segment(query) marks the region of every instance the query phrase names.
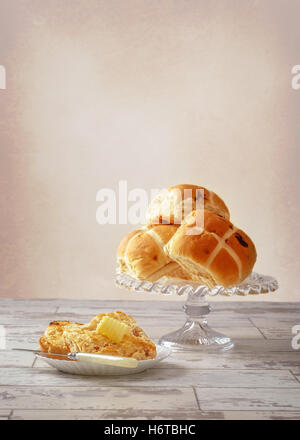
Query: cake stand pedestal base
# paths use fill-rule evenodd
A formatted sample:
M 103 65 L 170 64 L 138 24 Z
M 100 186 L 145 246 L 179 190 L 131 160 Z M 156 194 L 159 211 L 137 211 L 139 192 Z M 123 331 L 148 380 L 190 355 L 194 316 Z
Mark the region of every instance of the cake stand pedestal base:
M 233 348 L 234 344 L 230 338 L 210 328 L 207 324 L 207 316 L 211 309 L 209 305 L 203 301 L 203 297 L 192 294 L 189 293 L 186 304 L 182 307 L 187 317 L 187 319 L 183 327 L 175 331 L 160 337 L 159 344 L 169 348 L 173 351 L 213 351 L 228 350 Z
M 186 315 L 186 321 L 183 327 L 160 338 L 159 344 L 170 348 L 174 351 L 192 351 L 200 353 L 208 350 L 218 352 L 231 349 L 234 345 L 230 338 L 210 328 L 207 324 L 207 316 L 210 311 L 210 307 L 207 303 L 205 298 L 209 296 L 222 295 L 229 296 L 238 295 L 242 296 L 264 294 L 278 290 L 278 283 L 276 279 L 272 277 L 263 275 L 253 272 L 241 284 L 229 287 L 224 287 L 219 285 L 211 288 L 190 280 L 188 281 L 183 280 L 162 278 L 154 282 L 138 280 L 125 273 L 117 272 L 116 284 L 120 287 L 136 292 L 153 292 L 165 295 L 177 295 L 181 296 L 187 293 L 187 300 L 183 308 Z

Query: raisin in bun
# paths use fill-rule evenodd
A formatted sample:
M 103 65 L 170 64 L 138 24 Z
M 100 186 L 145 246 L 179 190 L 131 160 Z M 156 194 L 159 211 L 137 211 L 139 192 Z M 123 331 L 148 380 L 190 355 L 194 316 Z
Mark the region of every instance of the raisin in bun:
M 179 227 L 175 225 L 149 225 L 145 227 L 134 231 L 127 235 L 121 242 L 119 246 L 117 255 L 121 272 L 125 272 L 134 277 L 143 280 L 155 281 L 165 276 L 170 277 L 187 279 L 188 277 L 180 266 L 166 255 L 164 251 L 164 247 L 175 233 Z
M 169 258 L 178 263 L 189 275 L 191 279 L 211 287 L 218 285 L 228 286 L 238 284 L 244 280 L 251 272 L 256 260 L 256 251 L 255 246 L 247 234 L 233 225 L 232 223 L 225 218 L 218 215 L 211 211 L 205 210 L 202 212 L 204 221 L 203 228 L 196 225 L 198 224 L 197 216 L 200 215 L 200 211 L 193 211 L 185 220 L 167 244 L 164 249 Z
M 200 186 L 185 184 L 173 186 L 157 195 L 150 204 L 147 213 L 147 219 L 149 224 L 180 224 L 189 213 L 197 209 L 206 209 L 220 215 L 229 221 L 230 215 L 229 211 L 223 200 L 215 193 Z

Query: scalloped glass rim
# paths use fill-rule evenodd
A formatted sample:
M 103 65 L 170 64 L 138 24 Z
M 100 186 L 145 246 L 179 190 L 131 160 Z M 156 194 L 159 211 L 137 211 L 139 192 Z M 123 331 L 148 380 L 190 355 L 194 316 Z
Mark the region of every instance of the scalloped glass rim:
M 229 287 L 217 286 L 210 288 L 204 285 L 201 285 L 196 282 L 177 279 L 172 279 L 164 277 L 154 282 L 139 280 L 125 273 L 121 273 L 117 268 L 116 284 L 118 287 L 125 288 L 132 291 L 139 292 L 159 293 L 166 295 L 179 295 L 190 294 L 200 296 L 211 295 L 209 296 L 222 295 L 227 296 L 240 295 L 244 296 L 251 295 L 264 294 L 276 291 L 279 286 L 277 280 L 271 276 L 267 276 L 252 272 L 241 284 Z

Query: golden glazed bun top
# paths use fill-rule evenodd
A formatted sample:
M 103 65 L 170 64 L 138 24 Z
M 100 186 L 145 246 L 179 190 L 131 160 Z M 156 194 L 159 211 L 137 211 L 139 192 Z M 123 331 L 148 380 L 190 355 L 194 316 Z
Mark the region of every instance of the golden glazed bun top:
M 150 204 L 147 213 L 147 219 L 149 224 L 181 224 L 185 217 L 194 210 L 199 209 L 206 209 L 220 215 L 226 219 L 230 219 L 230 214 L 228 209 L 223 200 L 215 193 L 201 186 L 186 184 L 182 184 L 173 186 L 157 195 Z
M 254 244 L 248 235 L 243 230 L 236 228 L 230 221 L 211 211 L 206 210 L 202 211 L 204 223 L 202 230 L 201 225 L 200 211 L 194 211 L 188 216 L 168 243 L 164 249 L 167 255 L 183 267 L 193 280 L 198 281 L 211 286 L 216 285 L 228 286 L 238 284 L 246 278 L 251 272 L 256 260 L 256 250 Z

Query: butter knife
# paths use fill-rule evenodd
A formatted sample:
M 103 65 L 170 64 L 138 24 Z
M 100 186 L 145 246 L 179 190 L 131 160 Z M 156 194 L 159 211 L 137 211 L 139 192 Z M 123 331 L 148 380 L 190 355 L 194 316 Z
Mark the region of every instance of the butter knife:
M 105 355 L 93 353 L 73 352 L 67 354 L 55 353 L 44 352 L 39 350 L 28 349 L 18 348 L 13 348 L 13 350 L 20 351 L 31 352 L 37 355 L 43 356 L 47 357 L 56 356 L 66 359 L 66 358 L 74 361 L 85 362 L 94 362 L 106 365 L 122 367 L 127 368 L 137 368 L 138 362 L 136 359 L 132 358 L 117 356 Z

